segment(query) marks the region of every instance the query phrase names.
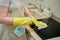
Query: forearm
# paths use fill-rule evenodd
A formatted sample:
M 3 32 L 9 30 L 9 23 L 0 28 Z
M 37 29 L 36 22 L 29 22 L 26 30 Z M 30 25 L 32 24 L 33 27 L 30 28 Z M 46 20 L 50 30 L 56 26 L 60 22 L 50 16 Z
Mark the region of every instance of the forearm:
M 1 19 L 0 22 L 2 24 L 7 24 L 12 25 L 13 23 L 13 18 L 9 17 L 5 17 Z

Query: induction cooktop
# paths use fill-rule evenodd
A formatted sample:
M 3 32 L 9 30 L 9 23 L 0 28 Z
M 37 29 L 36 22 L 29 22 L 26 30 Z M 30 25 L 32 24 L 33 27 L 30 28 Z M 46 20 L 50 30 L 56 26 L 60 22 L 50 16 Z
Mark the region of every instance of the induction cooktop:
M 34 30 L 40 37 L 44 40 L 51 38 L 57 37 L 60 36 L 60 23 L 55 20 L 51 18 L 46 18 L 44 19 L 38 19 L 38 21 L 42 21 L 48 24 L 48 28 L 42 29 L 40 30 L 36 28 L 38 27 L 33 28 L 35 27 L 33 26 L 36 26 L 34 24 L 30 25 L 33 29 L 34 28 Z

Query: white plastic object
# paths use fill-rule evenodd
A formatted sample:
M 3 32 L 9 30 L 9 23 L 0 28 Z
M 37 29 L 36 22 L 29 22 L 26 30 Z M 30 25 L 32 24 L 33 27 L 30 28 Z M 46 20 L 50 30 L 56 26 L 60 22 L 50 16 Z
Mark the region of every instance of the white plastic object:
M 19 26 L 15 28 L 17 29 L 14 30 L 14 34 L 18 36 L 18 37 L 22 36 L 25 32 L 25 28 L 23 26 Z

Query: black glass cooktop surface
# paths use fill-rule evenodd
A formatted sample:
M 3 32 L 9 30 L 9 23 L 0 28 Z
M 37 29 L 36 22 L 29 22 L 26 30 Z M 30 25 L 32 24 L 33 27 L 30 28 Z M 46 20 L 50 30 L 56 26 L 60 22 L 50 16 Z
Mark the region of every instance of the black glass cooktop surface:
M 42 21 L 48 24 L 48 28 L 43 29 L 39 30 L 38 30 L 36 26 L 35 29 L 34 29 L 37 34 L 44 40 L 55 37 L 60 36 L 60 23 L 51 18 L 47 18 L 49 19 L 41 19 L 37 21 Z M 33 24 L 31 26 L 33 29 L 35 25 Z

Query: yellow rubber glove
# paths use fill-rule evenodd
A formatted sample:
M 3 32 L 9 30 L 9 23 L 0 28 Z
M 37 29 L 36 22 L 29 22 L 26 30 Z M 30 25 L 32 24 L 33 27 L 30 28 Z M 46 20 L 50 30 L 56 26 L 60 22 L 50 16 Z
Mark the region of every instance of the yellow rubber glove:
M 41 27 L 41 26 L 45 28 L 47 27 L 47 24 L 43 22 L 39 21 L 37 21 L 32 15 L 31 18 L 26 17 L 22 18 L 20 18 L 14 17 L 13 20 L 13 25 L 22 25 L 26 26 L 30 24 L 32 24 L 32 21 L 36 26 Z
M 42 27 L 41 26 L 45 28 L 48 26 L 47 24 L 41 21 L 38 21 L 32 16 L 31 15 L 32 21 L 36 26 Z
M 13 25 L 22 25 L 26 26 L 30 24 L 32 24 L 32 20 L 28 17 L 22 17 L 24 18 L 19 17 L 21 18 L 14 17 L 13 20 Z

